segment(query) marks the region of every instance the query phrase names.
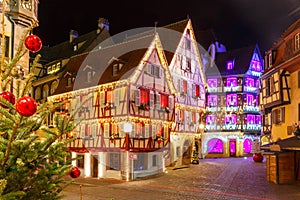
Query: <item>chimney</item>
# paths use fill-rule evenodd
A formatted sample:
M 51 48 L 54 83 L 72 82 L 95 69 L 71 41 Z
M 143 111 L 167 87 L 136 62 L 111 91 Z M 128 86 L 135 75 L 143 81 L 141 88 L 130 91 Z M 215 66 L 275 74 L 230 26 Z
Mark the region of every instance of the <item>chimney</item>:
M 100 33 L 102 29 L 104 29 L 105 28 L 108 32 L 109 30 L 109 23 L 107 19 L 103 18 L 99 18 L 98 22 L 98 26 L 97 33 Z
M 78 38 L 78 32 L 74 30 L 70 30 L 70 37 L 69 42 L 71 43 L 74 39 Z

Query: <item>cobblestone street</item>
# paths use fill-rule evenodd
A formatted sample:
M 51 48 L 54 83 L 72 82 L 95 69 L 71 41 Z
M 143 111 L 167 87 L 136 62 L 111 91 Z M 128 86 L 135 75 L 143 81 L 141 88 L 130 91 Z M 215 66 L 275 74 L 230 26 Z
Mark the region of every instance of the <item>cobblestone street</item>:
M 90 178 L 76 178 L 74 183 L 66 188 L 62 193 L 67 196 L 63 200 L 80 200 L 80 185 L 82 192 L 82 200 L 150 200 L 156 199 L 165 200 L 177 200 L 181 199 L 198 200 L 218 200 L 222 199 L 227 200 L 243 200 L 247 199 L 262 200 L 293 200 L 300 199 L 300 183 L 297 182 L 292 185 L 278 185 L 267 182 L 266 175 L 266 167 L 265 162 L 261 163 L 254 163 L 251 156 L 247 158 L 208 159 L 201 160 L 199 165 L 192 165 L 188 168 L 179 169 L 175 170 L 169 169 L 166 174 L 159 175 L 146 179 L 142 179 L 129 182 L 114 180 L 109 180 Z

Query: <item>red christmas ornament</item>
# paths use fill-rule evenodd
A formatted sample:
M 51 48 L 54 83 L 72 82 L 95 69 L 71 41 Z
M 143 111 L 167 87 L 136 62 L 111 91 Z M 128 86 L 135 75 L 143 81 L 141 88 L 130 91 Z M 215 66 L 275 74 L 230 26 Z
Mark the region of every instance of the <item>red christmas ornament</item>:
M 40 38 L 38 36 L 34 35 L 31 35 L 27 36 L 24 42 L 27 49 L 32 52 L 36 52 L 39 51 L 42 47 L 42 42 Z
M 9 102 L 14 105 L 15 103 L 15 97 L 13 93 L 9 92 L 2 92 L 0 93 L 0 97 L 1 97 L 5 99 Z M 6 108 L 6 106 L 2 105 L 1 104 L 2 107 Z
M 264 157 L 263 156 L 261 153 L 255 153 L 252 158 L 254 158 L 252 159 L 256 162 L 262 162 Z
M 79 177 L 81 173 L 79 168 L 77 167 L 73 167 L 70 172 L 69 175 L 73 178 L 78 178 Z
M 20 115 L 28 117 L 34 114 L 37 110 L 37 104 L 35 100 L 31 97 L 27 96 L 22 96 L 24 97 L 19 98 L 16 104 L 16 109 L 17 111 Z

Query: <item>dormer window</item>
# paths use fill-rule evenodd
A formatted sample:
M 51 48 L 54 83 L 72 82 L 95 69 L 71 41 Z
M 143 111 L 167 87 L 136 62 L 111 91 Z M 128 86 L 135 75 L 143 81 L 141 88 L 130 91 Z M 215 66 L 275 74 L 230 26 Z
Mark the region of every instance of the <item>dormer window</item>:
M 268 56 L 268 66 L 271 67 L 273 63 L 272 61 L 273 61 L 272 57 L 272 53 L 269 53 Z
M 95 74 L 95 72 L 93 71 L 88 71 L 87 74 L 87 82 L 90 83 L 91 82 L 93 77 Z
M 298 32 L 294 37 L 294 49 L 295 51 L 299 50 L 300 46 L 300 36 Z
M 117 76 L 121 70 L 123 66 L 123 63 L 117 63 L 113 65 L 113 76 Z
M 73 51 L 77 51 L 78 49 L 78 45 L 76 43 L 73 47 Z
M 232 70 L 234 66 L 233 65 L 233 61 L 228 61 L 227 64 L 227 70 Z
M 47 67 L 47 74 L 53 74 L 59 71 L 61 67 L 61 62 L 57 62 Z

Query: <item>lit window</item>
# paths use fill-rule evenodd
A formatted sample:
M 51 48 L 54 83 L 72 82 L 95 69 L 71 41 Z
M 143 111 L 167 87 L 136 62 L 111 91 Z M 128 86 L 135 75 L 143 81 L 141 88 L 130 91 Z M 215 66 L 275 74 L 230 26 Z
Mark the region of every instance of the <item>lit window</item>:
M 233 62 L 232 61 L 228 61 L 227 64 L 227 70 L 232 70 L 233 68 Z
M 246 86 L 249 87 L 254 87 L 254 79 L 252 78 L 247 77 L 246 80 Z
M 249 114 L 247 116 L 247 124 L 255 124 L 255 115 Z
M 207 82 L 209 87 L 212 88 L 216 88 L 217 86 L 217 79 L 208 79 Z
M 164 108 L 168 106 L 168 99 L 169 99 L 168 95 L 160 94 L 160 99 L 161 97 L 160 101 L 161 99 L 160 104 L 161 108 Z
M 251 64 L 252 68 L 252 70 L 260 72 L 258 71 L 261 71 L 261 63 L 258 61 L 252 60 Z
M 206 123 L 207 125 L 211 125 L 215 124 L 216 120 L 216 116 L 214 115 L 207 115 L 206 119 Z
M 249 106 L 253 106 L 254 104 L 254 96 L 252 94 L 248 94 L 246 95 L 247 99 L 247 105 Z
M 256 115 L 255 118 L 256 125 L 257 124 L 259 124 L 260 126 L 261 122 L 261 116 L 260 115 Z
M 140 104 L 148 104 L 149 102 L 149 91 L 144 89 L 140 89 Z
M 225 124 L 232 125 L 236 124 L 236 114 L 225 114 Z
M 271 67 L 273 63 L 272 60 L 272 53 L 269 53 L 268 56 L 268 61 L 269 67 Z
M 233 87 L 237 86 L 237 78 L 235 77 L 229 77 L 228 79 L 227 77 L 226 83 L 226 87 Z
M 218 102 L 217 95 L 208 95 L 208 106 L 217 106 Z
M 227 106 L 237 106 L 237 94 L 227 94 L 226 98 L 226 102 Z

